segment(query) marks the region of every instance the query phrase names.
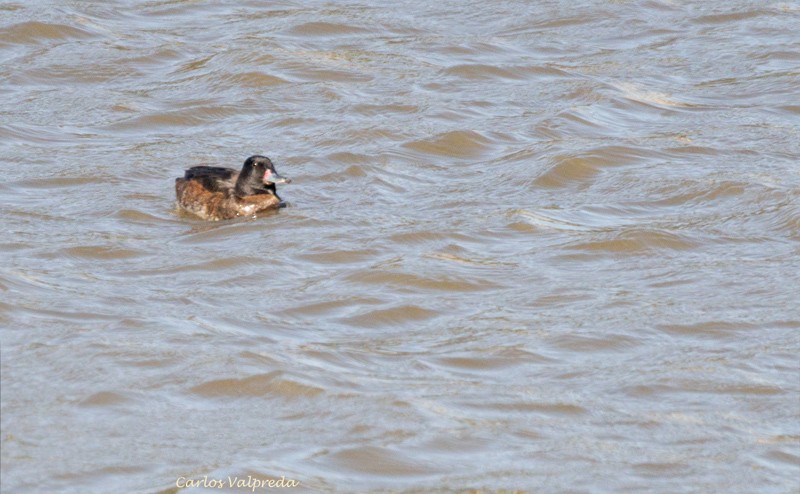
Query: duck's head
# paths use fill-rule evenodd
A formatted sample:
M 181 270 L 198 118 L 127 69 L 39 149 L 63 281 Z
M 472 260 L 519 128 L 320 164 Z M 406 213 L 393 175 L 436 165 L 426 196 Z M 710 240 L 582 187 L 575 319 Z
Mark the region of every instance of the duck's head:
M 236 195 L 243 196 L 251 195 L 268 191 L 275 192 L 275 184 L 284 183 L 290 183 L 291 180 L 279 174 L 270 159 L 264 156 L 257 155 L 249 157 L 245 162 L 236 183 Z

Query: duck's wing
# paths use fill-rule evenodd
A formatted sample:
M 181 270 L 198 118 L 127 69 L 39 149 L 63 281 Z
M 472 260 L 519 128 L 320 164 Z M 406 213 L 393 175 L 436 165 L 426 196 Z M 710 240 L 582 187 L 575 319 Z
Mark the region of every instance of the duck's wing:
M 222 167 L 202 166 L 196 166 L 186 170 L 184 179 L 195 181 L 203 185 L 204 188 L 211 191 L 227 191 L 233 188 L 238 177 L 238 171 L 234 169 Z

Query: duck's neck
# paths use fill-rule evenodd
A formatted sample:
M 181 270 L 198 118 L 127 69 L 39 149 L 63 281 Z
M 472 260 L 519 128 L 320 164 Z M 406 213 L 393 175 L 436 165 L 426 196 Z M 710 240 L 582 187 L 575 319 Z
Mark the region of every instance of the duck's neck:
M 259 180 L 256 180 L 249 166 L 244 168 L 240 173 L 237 179 L 235 187 L 235 194 L 239 197 L 243 197 L 256 194 L 258 189 L 261 184 Z
M 252 180 L 243 180 L 240 178 L 235 185 L 235 195 L 240 198 L 243 197 L 262 194 L 270 194 L 274 195 L 280 199 L 277 193 L 275 184 L 265 184 L 261 182 L 257 182 Z
M 243 197 L 256 194 L 255 189 L 249 182 L 242 183 L 242 181 L 237 181 L 235 188 L 235 195 L 239 197 Z

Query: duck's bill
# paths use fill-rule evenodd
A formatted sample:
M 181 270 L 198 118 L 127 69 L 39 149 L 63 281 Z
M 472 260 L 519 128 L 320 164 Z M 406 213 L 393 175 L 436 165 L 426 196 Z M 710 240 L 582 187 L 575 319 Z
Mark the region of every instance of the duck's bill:
M 281 175 L 276 172 L 272 172 L 268 170 L 264 177 L 263 182 L 266 184 L 286 184 L 291 183 L 291 179 Z

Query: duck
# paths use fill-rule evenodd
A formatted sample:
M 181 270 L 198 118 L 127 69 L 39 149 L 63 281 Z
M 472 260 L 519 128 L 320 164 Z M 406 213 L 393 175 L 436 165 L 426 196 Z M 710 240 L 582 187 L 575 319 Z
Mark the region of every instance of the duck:
M 286 207 L 277 192 L 276 185 L 290 183 L 290 179 L 279 174 L 271 160 L 267 156 L 255 155 L 246 159 L 240 172 L 232 168 L 209 166 L 195 166 L 185 170 L 184 177 L 174 180 L 178 206 L 184 210 L 206 220 L 214 221 L 225 220 L 243 216 L 252 216 L 261 211 Z

